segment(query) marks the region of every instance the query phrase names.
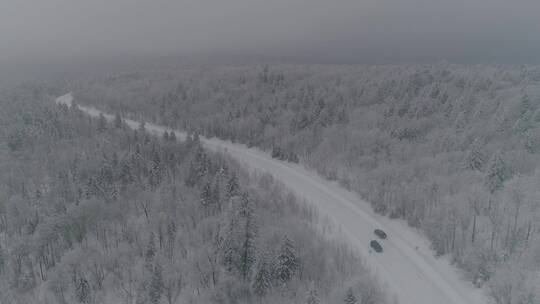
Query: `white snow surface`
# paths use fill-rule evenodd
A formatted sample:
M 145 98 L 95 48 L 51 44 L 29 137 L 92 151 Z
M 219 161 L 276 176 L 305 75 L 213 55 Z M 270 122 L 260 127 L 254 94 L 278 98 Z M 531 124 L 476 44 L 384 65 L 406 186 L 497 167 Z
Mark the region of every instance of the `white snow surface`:
M 201 141 L 206 148 L 213 151 L 224 152 L 252 170 L 257 170 L 268 173 L 281 182 L 296 195 L 317 208 L 319 214 L 326 216 L 339 226 L 349 244 L 360 253 L 366 264 L 377 277 L 392 298 L 397 298 L 400 304 L 465 304 L 488 303 L 488 299 L 483 290 L 475 287 L 444 257 L 437 258 L 431 249 L 429 242 L 423 235 L 400 220 L 391 219 L 374 213 L 369 203 L 354 193 L 343 188 L 336 183 L 327 180 L 300 165 L 274 159 L 268 154 L 258 149 L 239 144 L 213 138 L 205 138 L 201 136 Z M 388 235 L 387 240 L 378 240 L 384 249 L 382 253 L 376 253 L 370 250 L 369 242 L 377 238 L 373 232 L 375 228 L 383 229 Z M 172 131 L 170 128 L 149 123 L 145 123 L 146 129 L 151 133 L 161 135 L 165 130 Z M 103 113 L 108 120 L 112 120 L 113 116 L 102 112 L 94 108 L 78 105 L 82 111 L 94 117 Z M 70 105 L 74 97 L 69 93 L 56 99 L 56 103 Z M 139 126 L 139 122 L 125 119 L 128 126 L 135 129 Z M 183 140 L 186 136 L 185 132 L 174 130 L 178 139 Z

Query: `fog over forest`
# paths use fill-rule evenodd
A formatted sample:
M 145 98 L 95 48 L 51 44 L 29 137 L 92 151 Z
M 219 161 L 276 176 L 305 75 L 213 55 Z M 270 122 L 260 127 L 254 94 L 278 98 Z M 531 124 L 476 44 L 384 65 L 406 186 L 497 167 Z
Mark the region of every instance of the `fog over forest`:
M 108 66 L 120 57 L 125 61 L 160 60 L 205 62 L 209 58 L 222 63 L 240 62 L 252 57 L 267 61 L 327 63 L 382 63 L 450 61 L 460 63 L 537 63 L 540 59 L 540 19 L 536 16 L 540 8 L 540 2 L 533 0 L 460 0 L 456 1 L 432 0 L 364 0 L 360 1 L 292 0 L 257 1 L 243 0 L 215 1 L 210 0 L 156 1 L 133 0 L 91 1 L 49 0 L 18 1 L 0 0 L 0 55 L 1 79 L 32 77 L 35 72 L 51 71 L 63 76 L 69 67 Z
M 0 0 L 0 304 L 292 304 L 540 304 L 540 0 L 91 0 Z

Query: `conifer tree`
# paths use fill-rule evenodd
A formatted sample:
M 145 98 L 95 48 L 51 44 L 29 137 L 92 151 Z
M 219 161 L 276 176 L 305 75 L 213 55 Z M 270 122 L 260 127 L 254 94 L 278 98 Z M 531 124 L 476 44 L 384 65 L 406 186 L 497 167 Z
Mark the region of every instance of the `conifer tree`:
M 200 195 L 200 202 L 201 206 L 207 215 L 208 215 L 208 211 L 211 207 L 212 203 L 212 190 L 210 181 L 207 181 L 204 185 Z
M 218 176 L 215 180 L 213 187 L 211 190 L 211 201 L 213 205 L 213 208 L 215 208 L 217 212 L 221 210 L 221 205 L 220 201 L 221 197 L 221 188 L 220 179 Z
M 254 211 L 252 204 L 247 195 L 242 195 L 241 197 L 237 196 L 231 198 L 227 214 L 227 223 L 225 227 L 225 235 L 222 243 L 223 263 L 227 269 L 242 276 L 246 280 L 256 260 L 257 248 L 256 249 L 257 225 Z
M 103 133 L 106 129 L 107 120 L 103 114 L 104 113 L 100 113 L 98 121 L 98 125 L 97 130 L 99 133 Z
M 482 169 L 486 161 L 486 158 L 484 153 L 481 141 L 479 138 L 476 138 L 471 145 L 470 149 L 467 155 L 466 162 L 466 167 L 469 169 L 479 171 Z
M 158 151 L 154 151 L 152 155 L 152 159 L 150 163 L 149 181 L 149 185 L 154 189 L 161 183 L 163 175 L 163 166 L 161 160 L 160 153 L 159 155 Z
M 155 265 L 153 269 L 151 278 L 148 293 L 149 291 L 149 299 L 152 304 L 157 304 L 161 298 L 164 288 L 164 283 L 162 273 L 162 269 L 160 265 Z
M 154 238 L 155 238 L 153 233 L 150 233 L 150 236 L 148 244 L 146 250 L 145 255 L 145 259 L 146 263 L 151 263 L 154 259 L 154 257 L 156 253 L 156 247 Z
M 236 216 L 235 203 L 238 199 L 237 197 L 229 200 L 229 204 L 226 212 L 223 237 L 218 238 L 218 243 L 222 252 L 222 262 L 225 267 L 228 271 L 233 271 L 235 267 L 236 262 L 236 258 L 238 255 L 238 247 L 237 242 L 236 233 L 238 226 L 238 217 Z
M 502 158 L 502 154 L 501 150 L 497 150 L 494 154 L 490 159 L 486 173 L 486 185 L 488 189 L 492 193 L 502 188 L 506 177 L 506 166 Z
M 519 135 L 523 134 L 535 126 L 534 117 L 534 108 L 530 101 L 529 97 L 526 95 L 524 95 L 521 100 L 520 109 L 520 115 L 519 119 L 515 123 L 513 129 L 515 133 Z
M 537 152 L 539 146 L 536 138 L 535 137 L 534 132 L 532 132 L 528 131 L 525 136 L 525 141 L 524 146 L 527 152 L 533 154 Z
M 6 258 L 4 254 L 4 252 L 1 245 L 0 246 L 0 276 L 3 273 L 6 262 Z
M 203 149 L 199 144 L 195 151 L 195 155 L 192 161 L 191 161 L 186 180 L 186 184 L 189 186 L 194 186 L 200 183 L 203 178 L 207 174 L 210 167 L 210 161 Z
M 120 180 L 123 186 L 125 186 L 131 183 L 135 180 L 131 170 L 131 166 L 130 161 L 126 160 L 125 160 L 121 162 L 120 167 L 120 172 L 119 174 Z
M 17 151 L 22 149 L 24 145 L 25 141 L 26 133 L 21 130 L 17 130 L 8 135 L 7 144 L 11 151 Z
M 232 197 L 239 195 L 240 191 L 236 174 L 233 172 L 230 177 L 227 183 L 226 192 L 226 193 L 229 198 Z
M 293 242 L 286 236 L 285 236 L 281 245 L 277 259 L 276 272 L 276 279 L 282 284 L 286 284 L 291 281 L 299 267 L 299 262 L 295 250 Z
M 344 303 L 347 304 L 357 304 L 358 302 L 358 301 L 352 289 L 353 288 L 349 288 L 346 293 L 346 295 L 344 299 Z
M 314 283 L 312 282 L 310 287 L 307 293 L 305 303 L 308 304 L 319 304 L 320 302 L 320 300 L 319 295 Z
M 527 95 L 523 95 L 521 99 L 520 109 L 520 113 L 522 117 L 529 111 L 533 108 L 532 107 L 529 96 Z
M 81 303 L 89 303 L 90 301 L 90 287 L 88 281 L 83 277 L 82 277 L 78 279 L 75 292 L 76 296 L 76 299 Z
M 257 226 L 253 208 L 252 203 L 247 194 L 243 194 L 241 200 L 240 210 L 239 212 L 243 226 L 243 231 L 241 249 L 241 254 L 240 265 L 239 269 L 244 278 L 247 277 L 252 267 L 255 262 L 256 252 L 256 246 Z
M 256 270 L 252 286 L 255 294 L 261 297 L 266 295 L 271 286 L 272 280 L 272 272 L 269 263 L 265 257 L 260 257 Z

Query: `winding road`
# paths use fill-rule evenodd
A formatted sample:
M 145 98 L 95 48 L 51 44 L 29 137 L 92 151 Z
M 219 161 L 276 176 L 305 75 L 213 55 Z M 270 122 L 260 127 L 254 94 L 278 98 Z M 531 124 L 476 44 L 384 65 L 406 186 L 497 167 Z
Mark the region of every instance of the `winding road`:
M 300 165 L 283 162 L 272 158 L 269 154 L 254 148 L 249 148 L 244 145 L 216 139 L 200 137 L 203 144 L 209 150 L 225 152 L 252 170 L 258 170 L 268 173 L 281 182 L 298 196 L 303 198 L 318 209 L 319 214 L 326 216 L 339 226 L 349 244 L 359 252 L 368 266 L 377 277 L 389 294 L 403 304 L 485 304 L 489 301 L 482 290 L 475 287 L 463 278 L 459 271 L 449 264 L 445 258 L 436 258 L 425 237 L 399 220 L 394 220 L 375 214 L 369 203 L 362 199 L 356 194 L 347 190 L 333 182 L 328 181 Z M 381 253 L 376 253 L 369 250 L 369 242 L 377 237 L 372 233 L 377 227 L 387 232 L 389 238 L 380 242 L 385 250 Z M 94 108 L 78 105 L 81 110 L 91 116 L 98 116 L 102 113 L 110 121 L 113 117 Z M 160 135 L 169 128 L 149 123 L 145 125 L 149 132 Z M 70 93 L 56 99 L 56 103 L 71 105 L 74 96 Z M 132 128 L 138 128 L 139 122 L 125 119 L 127 125 Z M 186 132 L 175 131 L 177 138 L 182 139 L 186 137 Z

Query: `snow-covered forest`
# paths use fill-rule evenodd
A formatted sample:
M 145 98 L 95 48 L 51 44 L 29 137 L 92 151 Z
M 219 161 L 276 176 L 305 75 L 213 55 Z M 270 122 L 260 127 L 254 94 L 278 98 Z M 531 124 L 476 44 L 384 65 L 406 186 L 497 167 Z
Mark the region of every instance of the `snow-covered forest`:
M 166 125 L 259 147 L 282 159 L 301 163 L 359 193 L 371 203 L 375 211 L 393 218 L 403 219 L 429 237 L 437 254 L 450 256 L 455 265 L 465 271 L 468 279 L 478 286 L 486 287 L 496 304 L 537 303 L 540 299 L 540 137 L 540 68 L 535 66 L 478 65 L 471 66 L 442 64 L 432 65 L 343 66 L 289 65 L 192 68 L 136 72 L 72 83 L 76 100 L 125 116 L 148 119 Z
M 386 297 L 369 271 L 355 253 L 345 244 L 327 239 L 320 228 L 332 230 L 332 225 L 323 221 L 316 212 L 287 192 L 269 176 L 250 173 L 225 156 L 204 151 L 196 134 L 189 136 L 186 142 L 179 142 L 172 131 L 155 138 L 147 132 L 143 123 L 135 131 L 127 128 L 120 114 L 112 121 L 91 118 L 74 107 L 54 105 L 52 100 L 64 90 L 65 86 L 25 85 L 0 94 L 0 274 L 0 303 L 312 303 L 388 303 Z M 108 85 L 98 82 L 81 87 L 80 94 L 86 101 L 109 105 L 115 95 L 124 107 L 132 94 L 126 88 L 133 86 L 142 90 L 141 84 L 157 80 L 152 76 L 123 76 Z M 130 103 L 130 110 L 138 111 L 152 104 Z M 153 92 L 160 102 L 164 95 L 174 99 L 175 90 L 161 94 Z M 150 96 L 141 93 L 140 102 Z M 180 111 L 179 103 L 174 105 L 174 111 Z M 201 115 L 201 128 L 206 117 Z

